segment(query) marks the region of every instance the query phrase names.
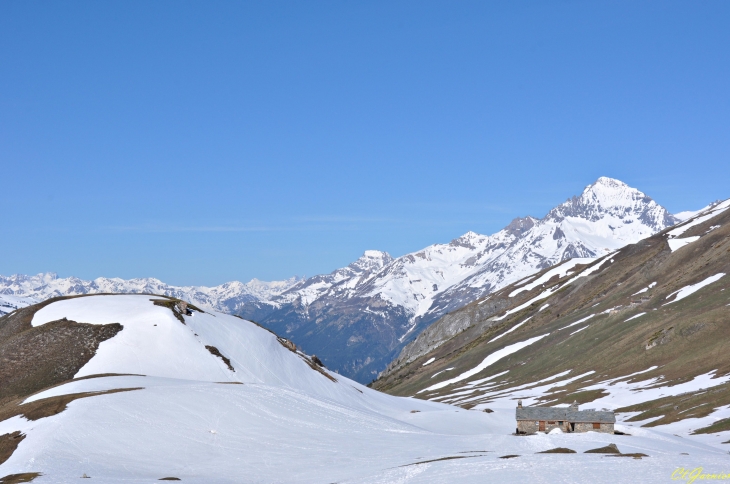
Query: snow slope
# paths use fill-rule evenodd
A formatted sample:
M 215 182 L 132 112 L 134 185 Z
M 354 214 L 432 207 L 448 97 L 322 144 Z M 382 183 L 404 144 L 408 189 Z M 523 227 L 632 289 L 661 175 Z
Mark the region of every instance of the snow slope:
M 0 294 L 0 316 L 10 313 L 19 308 L 25 307 L 39 302 L 38 300 L 32 297 L 16 296 L 14 295 Z
M 336 382 L 308 366 L 305 355 L 288 350 L 273 334 L 249 322 L 225 314 L 194 312 L 181 323 L 168 308 L 153 305 L 149 296 L 93 296 L 55 302 L 38 311 L 31 322 L 36 327 L 61 317 L 93 324 L 120 322 L 125 329 L 100 345 L 97 353 L 78 374 L 135 372 L 139 375 L 106 376 L 73 381 L 26 398 L 26 402 L 66 394 L 128 388 L 142 389 L 75 399 L 59 414 L 31 421 L 19 416 L 0 422 L 0 435 L 20 430 L 27 436 L 0 469 L 0 475 L 28 472 L 41 472 L 35 483 L 70 483 L 85 474 L 97 482 L 147 483 L 174 476 L 185 482 L 214 483 L 262 482 L 301 483 L 407 482 L 411 483 L 480 482 L 565 482 L 572 479 L 565 466 L 575 473 L 575 482 L 615 482 L 617 476 L 628 472 L 636 482 L 665 482 L 679 465 L 721 471 L 726 464 L 726 452 L 710 445 L 646 429 L 630 437 L 594 433 L 514 437 L 514 402 L 507 402 L 492 413 L 469 411 L 439 403 L 385 395 L 335 374 Z M 535 453 L 559 446 L 583 451 L 615 442 L 623 452 L 644 452 L 651 457 L 640 460 L 608 458 L 593 454 L 552 455 Z M 203 347 L 214 345 L 231 361 L 234 371 Z M 521 457 L 505 460 L 498 458 L 508 453 Z

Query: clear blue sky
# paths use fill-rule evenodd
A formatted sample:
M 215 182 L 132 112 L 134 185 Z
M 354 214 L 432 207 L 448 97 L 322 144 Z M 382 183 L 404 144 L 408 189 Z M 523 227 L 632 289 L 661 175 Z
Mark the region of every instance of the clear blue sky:
M 730 1 L 614 1 L 495 2 L 362 1 L 254 2 L 118 1 L 0 1 L 0 197 L 2 220 L 0 274 L 50 272 L 87 278 L 153 276 L 174 284 L 218 284 L 229 280 L 274 279 L 328 272 L 355 259 L 366 249 L 380 249 L 398 255 L 452 239 L 469 230 L 492 234 L 518 215 L 540 216 L 602 175 L 616 177 L 646 192 L 673 212 L 698 208 L 730 193 Z

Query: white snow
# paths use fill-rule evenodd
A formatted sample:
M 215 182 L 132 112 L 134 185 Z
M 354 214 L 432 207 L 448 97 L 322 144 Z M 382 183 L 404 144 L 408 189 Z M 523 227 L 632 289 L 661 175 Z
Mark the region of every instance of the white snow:
M 517 324 L 505 332 L 497 336 L 489 341 L 488 343 L 495 341 L 505 335 L 510 333 L 514 331 L 524 324 L 532 318 L 532 316 L 530 316 L 523 321 Z
M 590 319 L 596 315 L 594 314 L 590 314 L 590 315 L 572 323 L 562 328 L 557 329 L 560 330 L 568 328 L 584 322 Z
M 256 300 L 276 305 L 275 299 L 289 289 L 301 282 L 301 278 L 293 277 L 283 281 L 266 282 L 253 279 L 246 283 L 234 281 L 212 287 L 198 286 L 172 286 L 154 278 L 141 278 L 126 280 L 118 278 L 106 278 L 102 277 L 89 281 L 74 277 L 60 278 L 54 273 L 42 273 L 34 276 L 16 275 L 8 277 L 0 276 L 0 288 L 7 294 L 2 297 L 14 295 L 32 298 L 36 302 L 59 296 L 104 293 L 133 293 L 160 294 L 180 298 L 202 308 L 227 312 L 236 309 L 246 301 Z
M 589 482 L 615 482 L 616 476 L 627 472 L 637 483 L 664 480 L 677 465 L 701 465 L 708 469 L 722 469 L 726 464 L 726 452 L 692 439 L 675 437 L 660 430 L 631 428 L 631 437 L 594 433 L 541 435 L 528 438 L 514 438 L 514 400 L 504 394 L 488 405 L 494 413 L 466 410 L 439 403 L 385 395 L 337 375 L 334 383 L 309 367 L 300 355 L 281 346 L 274 335 L 250 323 L 219 313 L 187 315 L 183 326 L 168 309 L 152 305 L 148 296 L 96 296 L 52 303 L 32 321 L 39 326 L 59 317 L 95 324 L 118 320 L 125 329 L 102 345 L 87 367 L 106 373 L 127 369 L 155 372 L 140 376 L 110 376 L 74 381 L 29 397 L 28 401 L 65 394 L 139 387 L 143 389 L 73 400 L 62 413 L 32 422 L 17 416 L 0 423 L 0 435 L 19 430 L 27 435 L 9 459 L 0 466 L 0 475 L 28 472 L 44 473 L 37 481 L 55 483 L 74 482 L 85 473 L 98 483 L 149 483 L 170 475 L 192 483 L 269 482 L 325 483 L 482 483 L 487 475 L 490 482 L 561 482 L 565 476 L 564 466 L 556 464 L 555 456 L 535 453 L 555 447 L 568 447 L 580 452 L 570 457 L 570 470 Z M 645 452 L 651 457 L 642 461 L 607 459 L 582 452 L 615 442 L 623 452 Z M 590 372 L 559 381 L 570 372 L 561 372 L 522 390 L 514 390 L 511 395 L 531 394 L 589 376 Z M 462 398 L 471 398 L 508 372 L 501 372 L 461 388 Z M 236 372 L 230 372 L 215 356 L 194 350 L 193 345 L 212 344 L 230 358 Z M 718 384 L 726 380 L 701 377 L 676 391 Z M 490 355 L 486 365 L 529 344 L 532 339 Z M 184 364 L 163 349 L 166 345 L 188 354 L 192 363 Z M 628 397 L 642 394 L 642 385 L 622 388 L 619 380 L 613 386 Z M 498 459 L 504 454 L 519 454 L 517 460 Z M 685 464 L 680 452 L 689 452 L 692 459 Z M 126 354 L 117 342 L 131 346 Z M 138 362 L 124 356 L 135 352 Z M 155 323 L 160 332 L 148 331 Z M 464 459 L 436 460 L 453 457 L 468 457 Z
M 629 321 L 640 317 L 646 314 L 646 312 L 641 312 L 625 320 L 624 322 L 628 322 Z
M 715 217 L 730 208 L 730 200 L 725 201 L 715 205 L 711 205 L 700 211 L 688 216 L 685 222 L 680 224 L 675 228 L 667 232 L 667 242 L 672 252 L 693 242 L 699 240 L 700 236 L 694 236 L 682 238 L 677 238 L 690 229 Z M 712 226 L 706 233 L 710 232 L 714 228 L 719 226 Z
M 425 366 L 433 362 L 434 360 L 435 362 L 435 358 L 433 357 L 431 358 L 421 365 L 424 366 Z
M 610 253 L 602 260 L 596 264 L 584 270 L 579 274 L 564 284 L 569 285 L 581 277 L 585 277 L 599 270 L 609 259 Z
M 479 373 L 488 367 L 501 359 L 522 349 L 549 335 L 548 334 L 537 336 L 524 341 L 507 346 L 489 355 L 477 366 L 453 378 L 428 387 L 418 392 L 419 393 L 435 390 L 466 379 Z
M 632 296 L 636 296 L 636 295 L 644 293 L 656 286 L 657 282 L 653 282 L 646 287 L 633 294 Z
M 674 238 L 678 237 L 691 228 L 704 222 L 722 213 L 730 207 L 729 200 L 714 207 L 708 212 L 691 220 L 691 221 L 680 224 L 678 227 L 667 232 L 667 236 Z
M 0 316 L 10 313 L 19 308 L 25 307 L 34 304 L 40 302 L 34 298 L 18 296 L 6 294 L 0 294 Z
M 680 238 L 668 239 L 667 241 L 670 248 L 672 252 L 676 251 L 678 249 L 698 240 L 699 240 L 700 236 L 690 236 L 692 237 Z
M 513 297 L 518 294 L 524 291 L 529 291 L 540 285 L 545 283 L 555 276 L 557 275 L 561 278 L 565 277 L 576 265 L 583 264 L 589 264 L 596 259 L 591 258 L 575 258 L 559 264 L 551 269 L 534 281 L 509 293 L 509 297 Z
M 503 320 L 508 316 L 515 313 L 520 311 L 528 307 L 534 303 L 538 301 L 546 298 L 555 293 L 558 289 L 560 288 L 556 286 L 552 288 L 547 290 L 524 303 L 512 309 L 507 311 L 503 316 L 499 317 L 493 317 L 492 320 L 497 321 Z
M 454 369 L 454 367 L 450 367 L 440 371 L 431 376 L 431 378 L 433 378 L 442 373 L 446 371 L 449 371 Z
M 569 334 L 571 335 L 568 336 L 571 336 L 575 334 L 588 328 L 588 325 L 575 331 Z
M 689 285 L 682 288 L 668 295 L 665 299 L 668 299 L 676 294 L 676 298 L 664 305 L 670 304 L 681 300 L 698 291 L 704 287 L 717 281 L 723 277 L 726 273 L 719 273 L 709 277 L 704 280 L 693 285 Z

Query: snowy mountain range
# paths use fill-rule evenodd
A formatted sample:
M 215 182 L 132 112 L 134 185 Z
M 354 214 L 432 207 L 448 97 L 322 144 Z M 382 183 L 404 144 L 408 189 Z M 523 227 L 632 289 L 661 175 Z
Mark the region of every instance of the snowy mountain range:
M 502 230 L 490 236 L 469 232 L 445 244 L 437 244 L 395 259 L 385 252 L 370 250 L 352 264 L 326 275 L 272 282 L 251 281 L 247 283 L 233 282 L 210 288 L 169 286 L 156 279 L 97 279 L 88 282 L 75 278 L 60 279 L 53 275 L 0 277 L 0 295 L 21 296 L 41 300 L 54 296 L 96 293 L 156 293 L 183 299 L 201 307 L 235 314 L 254 320 L 294 341 L 310 353 L 315 353 L 332 369 L 362 382 L 374 379 L 410 340 L 441 316 L 505 286 L 567 259 L 585 262 L 650 236 L 680 221 L 642 192 L 614 179 L 601 177 L 577 196 L 554 208 L 542 219 L 531 217 L 517 218 Z
M 0 315 L 21 307 L 54 297 L 74 295 L 111 293 L 156 294 L 165 295 L 185 300 L 204 308 L 235 314 L 239 312 L 245 307 L 248 312 L 254 312 L 257 304 L 266 305 L 266 301 L 272 300 L 302 279 L 295 277 L 282 281 L 265 282 L 254 279 L 246 283 L 234 281 L 213 287 L 195 286 L 172 286 L 154 278 L 139 278 L 126 280 L 119 278 L 106 278 L 102 277 L 89 281 L 74 277 L 60 278 L 54 273 L 42 273 L 34 276 L 20 275 L 0 276 Z

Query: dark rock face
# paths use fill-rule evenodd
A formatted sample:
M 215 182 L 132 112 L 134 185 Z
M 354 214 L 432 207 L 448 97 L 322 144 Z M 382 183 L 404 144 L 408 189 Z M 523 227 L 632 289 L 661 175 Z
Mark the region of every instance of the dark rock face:
M 396 350 L 400 348 L 399 337 L 408 330 L 409 315 L 401 308 L 386 304 L 376 296 L 372 298 L 353 298 L 334 306 L 333 301 L 329 299 L 319 300 L 306 307 L 298 303 L 287 305 L 262 320 L 262 324 L 278 334 L 283 335 L 292 340 L 307 353 L 316 353 L 327 367 L 358 381 L 367 382 L 373 380 L 384 367 L 384 363 L 392 359 Z

